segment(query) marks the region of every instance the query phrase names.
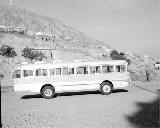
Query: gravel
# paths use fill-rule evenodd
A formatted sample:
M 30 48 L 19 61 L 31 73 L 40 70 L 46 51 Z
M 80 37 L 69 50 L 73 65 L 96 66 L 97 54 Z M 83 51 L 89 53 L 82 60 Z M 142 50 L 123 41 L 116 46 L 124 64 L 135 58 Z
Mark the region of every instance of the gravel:
M 31 95 L 21 98 L 15 95 L 13 91 L 4 91 L 1 87 L 1 122 L 2 128 L 84 128 L 82 127 L 89 128 L 138 128 L 142 127 L 154 128 L 158 127 L 159 115 L 159 101 L 158 96 L 160 92 L 159 87 L 159 82 L 154 81 L 150 83 L 136 82 L 132 84 L 133 86 L 128 89 L 128 92 L 124 91 L 116 91 L 110 95 L 102 95 L 98 92 L 73 93 L 69 93 L 61 94 L 57 97 L 52 99 L 44 99 L 39 95 Z M 145 109 L 149 107 L 151 109 Z M 149 123 L 145 121 L 151 122 Z

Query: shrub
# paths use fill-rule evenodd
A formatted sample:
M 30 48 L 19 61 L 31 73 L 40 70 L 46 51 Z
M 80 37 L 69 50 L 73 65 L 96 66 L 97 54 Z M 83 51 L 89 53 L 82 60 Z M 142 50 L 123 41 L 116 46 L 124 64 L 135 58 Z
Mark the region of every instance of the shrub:
M 111 50 L 110 56 L 112 60 L 126 60 L 128 62 L 128 66 L 130 64 L 130 60 L 126 57 L 125 58 L 125 54 L 122 52 L 119 53 L 117 50 L 113 50 L 112 52 Z
M 42 60 L 42 58 L 46 58 L 44 54 L 43 53 L 38 51 L 34 51 L 34 49 L 26 47 L 26 49 L 25 47 L 22 51 L 22 56 L 26 58 L 27 59 L 31 60 L 32 62 L 35 58 L 35 60 Z
M 14 48 L 7 45 L 2 45 L 2 47 L 0 49 L 0 55 L 1 55 L 8 58 L 8 64 L 9 62 L 9 58 L 15 58 L 13 57 L 17 56 L 17 54 L 14 49 Z
M 36 58 L 35 57 L 33 50 L 30 48 L 27 47 L 23 49 L 22 52 L 22 56 L 27 59 L 30 59 L 31 61 Z

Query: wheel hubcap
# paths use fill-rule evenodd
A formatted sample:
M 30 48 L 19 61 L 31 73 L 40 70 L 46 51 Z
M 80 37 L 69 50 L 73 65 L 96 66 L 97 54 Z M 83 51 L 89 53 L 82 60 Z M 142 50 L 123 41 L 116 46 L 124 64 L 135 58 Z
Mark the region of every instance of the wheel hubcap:
M 52 95 L 52 91 L 50 89 L 46 89 L 44 92 L 45 95 L 47 96 L 51 96 Z
M 106 85 L 103 87 L 103 91 L 106 92 L 110 92 L 110 90 L 111 90 L 109 86 Z

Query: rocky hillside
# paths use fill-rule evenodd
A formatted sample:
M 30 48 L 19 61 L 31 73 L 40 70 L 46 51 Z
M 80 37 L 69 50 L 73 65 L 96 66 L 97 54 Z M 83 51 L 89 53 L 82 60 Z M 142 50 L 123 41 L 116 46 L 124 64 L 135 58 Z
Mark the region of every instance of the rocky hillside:
M 14 29 L 11 31 L 6 31 L 0 30 L 0 46 L 6 44 L 14 48 L 18 56 L 12 60 L 10 60 L 10 64 L 5 64 L 4 59 L 1 55 L 0 58 L 0 73 L 5 74 L 6 81 L 8 81 L 9 75 L 11 71 L 3 70 L 6 69 L 11 69 L 8 67 L 14 67 L 18 63 L 19 63 L 25 60 L 21 55 L 21 52 L 24 47 L 41 48 L 53 48 L 53 58 L 56 60 L 67 60 L 82 59 L 93 60 L 106 59 L 110 59 L 107 54 L 113 49 L 104 42 L 98 41 L 71 27 L 69 27 L 57 20 L 42 16 L 29 11 L 12 6 L 5 5 L 0 3 L 0 27 L 4 27 Z M 129 68 L 132 73 L 133 80 L 145 80 L 145 68 L 144 63 L 138 55 L 133 54 L 128 56 L 128 58 L 131 59 L 131 64 Z M 46 33 L 54 37 L 54 41 L 43 41 L 36 37 L 35 33 L 39 33 L 37 32 Z M 158 76 L 152 65 L 151 75 L 152 79 L 156 79 Z M 18 30 L 25 30 L 26 33 L 18 33 L 14 31 L 18 29 L 16 28 L 21 28 Z M 32 36 L 28 35 L 27 32 L 33 32 Z M 104 57 L 100 55 L 107 55 Z
M 81 56 L 89 56 L 92 58 L 97 58 L 98 53 L 99 54 L 103 54 L 110 46 L 109 46 L 105 43 L 98 41 L 71 27 L 69 27 L 63 24 L 59 21 L 42 16 L 36 14 L 27 10 L 21 9 L 13 6 L 3 5 L 5 4 L 0 4 L 0 24 L 1 26 L 17 28 L 22 28 L 29 32 L 38 33 L 36 32 L 41 32 L 46 33 L 52 35 L 56 37 L 55 42 L 49 42 L 45 43 L 35 38 L 32 38 L 25 35 L 5 33 L 0 32 L 0 38 L 1 44 L 5 43 L 10 45 L 16 48 L 17 52 L 20 53 L 22 49 L 26 46 L 31 47 L 45 47 L 56 48 L 56 50 L 63 51 L 68 51 L 72 53 L 72 52 L 76 54 L 77 52 L 81 54 Z M 57 57 L 57 55 L 54 56 Z
M 109 46 L 101 42 L 96 40 L 88 36 L 87 36 L 81 32 L 71 27 L 69 27 L 57 20 L 46 17 L 39 15 L 36 14 L 27 10 L 21 9 L 13 6 L 9 6 L 1 4 L 0 5 L 0 25 L 11 26 L 17 27 L 21 27 L 25 28 L 30 31 L 37 32 L 44 32 L 63 37 L 63 39 L 67 41 L 71 41 L 75 43 L 80 43 L 84 42 L 88 44 L 95 44 L 99 45 L 104 44 L 102 45 Z

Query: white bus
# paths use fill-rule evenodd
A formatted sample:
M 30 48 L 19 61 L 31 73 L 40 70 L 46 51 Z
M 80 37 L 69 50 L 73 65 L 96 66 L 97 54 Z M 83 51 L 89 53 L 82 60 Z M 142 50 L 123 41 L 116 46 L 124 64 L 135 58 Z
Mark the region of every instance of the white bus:
M 24 94 L 22 95 L 33 93 L 39 93 L 43 95 L 41 96 L 47 99 L 52 98 L 58 93 L 69 92 L 93 91 L 99 91 L 104 95 L 110 94 L 114 89 L 123 89 L 128 86 L 129 86 L 130 78 L 130 74 L 127 70 L 127 62 L 123 60 L 113 60 L 111 61 L 88 61 L 84 62 L 84 61 L 63 62 L 43 63 L 30 63 L 26 64 L 26 63 L 19 65 L 14 69 L 12 76 L 14 83 L 14 91 L 17 93 Z

